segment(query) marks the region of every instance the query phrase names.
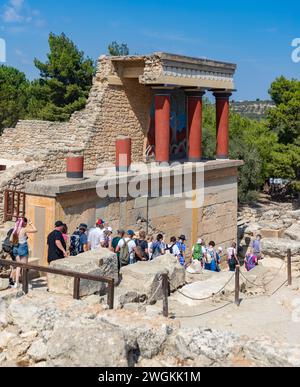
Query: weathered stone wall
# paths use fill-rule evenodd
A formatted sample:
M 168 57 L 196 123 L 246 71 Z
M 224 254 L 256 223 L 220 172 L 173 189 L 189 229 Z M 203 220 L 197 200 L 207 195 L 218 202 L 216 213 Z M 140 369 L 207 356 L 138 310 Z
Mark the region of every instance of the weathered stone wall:
M 96 190 L 89 190 L 84 192 L 76 192 L 60 195 L 57 199 L 56 217 L 61 219 L 70 225 L 70 231 L 74 230 L 79 223 L 84 222 L 92 227 L 98 217 L 104 219 L 115 230 L 121 228 L 139 230 L 143 229 L 150 234 L 156 235 L 161 232 L 165 234 L 167 242 L 173 236 L 178 237 L 182 233 L 187 236 L 189 249 L 199 236 L 208 243 L 212 240 L 224 247 L 228 247 L 233 241 L 237 241 L 237 175 L 236 168 L 229 168 L 213 176 L 208 172 L 206 176 L 204 202 L 200 208 L 190 209 L 186 206 L 186 198 L 173 198 L 164 197 L 154 198 L 102 199 L 97 196 Z
M 35 160 L 39 160 L 45 156 L 50 151 L 54 149 L 58 149 L 82 146 L 82 143 L 77 141 L 75 134 L 70 133 L 69 127 L 68 123 L 59 123 L 44 121 L 19 121 L 15 128 L 6 129 L 1 137 L 0 150 L 1 158 L 9 160 L 11 158 L 28 162 Z

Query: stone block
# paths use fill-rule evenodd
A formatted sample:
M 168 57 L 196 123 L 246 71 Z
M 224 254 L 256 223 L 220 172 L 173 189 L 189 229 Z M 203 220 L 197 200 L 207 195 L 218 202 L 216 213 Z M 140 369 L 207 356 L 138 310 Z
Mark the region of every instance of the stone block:
M 0 276 L 0 291 L 2 291 L 8 289 L 9 285 L 9 278 L 1 278 Z
M 268 238 L 270 239 L 263 239 L 262 242 L 262 253 L 265 257 L 278 258 L 284 259 L 287 257 L 287 253 L 288 249 L 291 249 L 293 257 L 294 256 L 299 256 L 300 254 L 300 241 L 293 241 L 289 239 L 284 239 L 282 238 L 278 239 L 272 238 Z
M 165 256 L 159 257 L 150 262 L 142 262 L 122 268 L 121 273 L 123 278 L 119 288 L 118 286 L 119 300 L 124 304 L 134 302 L 138 299 L 145 299 L 152 302 L 162 299 L 162 289 L 160 286 L 161 282 L 160 278 L 162 273 L 168 273 L 171 284 L 171 291 L 174 291 L 185 284 L 185 269 L 179 264 L 177 259 L 167 253 Z
M 285 231 L 284 235 L 286 236 L 284 237 L 290 238 L 292 240 L 296 241 L 300 241 L 300 223 L 296 223 L 293 225 Z
M 263 229 L 260 232 L 263 238 L 282 238 L 284 234 L 284 229 L 275 230 Z
M 66 259 L 56 261 L 51 263 L 51 268 L 73 271 L 81 273 L 114 278 L 117 283 L 118 279 L 118 267 L 117 258 L 115 254 L 106 249 L 99 249 L 97 250 L 81 254 L 75 257 L 70 257 Z M 56 275 L 48 274 L 48 287 L 50 291 L 58 294 L 73 295 L 74 278 L 66 277 L 60 275 Z M 80 285 L 80 297 L 88 296 L 100 291 L 102 292 L 106 290 L 107 285 L 102 283 L 85 280 L 81 280 Z

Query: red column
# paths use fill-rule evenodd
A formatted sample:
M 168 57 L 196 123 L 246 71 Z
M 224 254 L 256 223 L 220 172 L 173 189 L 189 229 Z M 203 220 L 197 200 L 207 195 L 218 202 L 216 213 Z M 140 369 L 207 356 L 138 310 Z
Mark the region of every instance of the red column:
M 69 155 L 68 154 L 66 162 L 67 166 L 67 178 L 76 179 L 83 179 L 84 173 L 84 158 L 83 156 Z
M 202 98 L 205 92 L 195 92 L 193 93 L 189 93 L 187 100 L 188 120 L 189 151 L 188 152 L 189 157 L 189 161 L 196 162 L 201 161 L 202 157 Z
M 232 94 L 230 93 L 224 93 L 226 92 L 220 93 L 217 92 L 213 94 L 216 98 L 216 108 L 217 130 L 217 159 L 229 159 L 229 99 Z
M 170 159 L 170 114 L 171 110 L 170 95 L 164 94 L 156 94 L 155 97 L 155 153 L 156 161 L 160 163 L 166 162 L 168 163 Z
M 129 171 L 131 165 L 132 159 L 132 142 L 131 138 L 127 137 L 118 137 L 116 141 L 116 168 L 118 172 L 125 172 Z

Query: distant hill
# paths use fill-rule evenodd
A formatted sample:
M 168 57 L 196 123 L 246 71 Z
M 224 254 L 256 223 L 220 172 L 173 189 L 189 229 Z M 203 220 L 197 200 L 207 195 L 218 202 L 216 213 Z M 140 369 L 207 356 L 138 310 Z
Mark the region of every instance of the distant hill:
M 243 116 L 248 118 L 260 120 L 266 118 L 267 112 L 270 108 L 274 108 L 275 104 L 271 101 L 265 100 L 267 101 L 241 101 L 237 102 L 235 101 L 231 103 L 232 109 Z

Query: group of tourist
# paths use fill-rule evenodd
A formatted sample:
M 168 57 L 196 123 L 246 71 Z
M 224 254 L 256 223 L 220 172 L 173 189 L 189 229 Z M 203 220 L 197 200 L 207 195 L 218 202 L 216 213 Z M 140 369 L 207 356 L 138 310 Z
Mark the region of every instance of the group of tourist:
M 118 260 L 118 268 L 141 261 L 150 261 L 168 253 L 174 256 L 182 266 L 188 267 L 190 263 L 187 258 L 187 240 L 185 235 L 171 238 L 169 243 L 165 243 L 163 234 L 158 234 L 156 238 L 141 231 L 137 234 L 132 230 L 118 230 L 115 235 L 111 227 L 106 227 L 105 220 L 99 219 L 94 227 L 89 230 L 87 224 L 81 223 L 72 235 L 68 237 L 68 226 L 61 221 L 57 221 L 54 229 L 47 237 L 48 251 L 48 263 L 72 256 L 76 256 L 90 250 L 94 251 L 101 247 L 116 253 Z M 14 229 L 10 230 L 3 244 L 3 250 L 10 255 L 13 260 L 22 263 L 27 263 L 29 254 L 28 241 L 28 235 L 37 233 L 37 229 L 29 219 L 22 218 L 17 220 Z M 213 240 L 207 246 L 203 239 L 199 239 L 192 249 L 192 262 L 199 262 L 203 269 L 216 272 L 221 272 L 221 263 L 224 251 L 222 247 L 217 248 Z M 256 239 L 251 242 L 244 261 L 246 269 L 250 271 L 256 266 L 261 258 L 261 237 L 259 234 Z M 233 243 L 227 250 L 227 262 L 230 271 L 234 272 L 240 263 L 238 257 L 237 244 Z M 21 269 L 17 268 L 10 278 L 10 285 L 19 288 Z
M 71 256 L 76 256 L 90 250 L 94 251 L 101 247 L 106 248 L 117 254 L 119 267 L 135 263 L 139 261 L 150 261 L 169 252 L 177 258 L 181 265 L 186 265 L 186 238 L 183 234 L 178 238 L 172 237 L 169 244 L 164 243 L 164 236 L 161 234 L 157 235 L 156 239 L 142 231 L 137 234 L 132 230 L 118 230 L 115 236 L 112 227 L 105 227 L 105 220 L 99 219 L 94 227 L 89 230 L 86 224 L 81 223 L 69 239 L 67 235 L 68 229 L 67 225 L 60 221 L 56 222 L 54 230 L 49 234 L 47 239 L 48 249 L 48 263 Z
M 136 233 L 132 230 L 118 230 L 115 235 L 111 227 L 106 227 L 105 220 L 99 219 L 94 227 L 89 230 L 87 224 L 80 224 L 78 228 L 72 235 L 68 242 L 67 227 L 63 222 L 58 221 L 55 226 L 55 230 L 48 236 L 48 262 L 50 263 L 55 260 L 64 258 L 68 256 L 74 256 L 90 250 L 95 251 L 100 247 L 108 249 L 117 254 L 119 270 L 122 266 L 133 264 L 139 261 L 150 261 L 168 253 L 174 256 L 182 266 L 188 267 L 190 263 L 187 258 L 186 254 L 187 250 L 187 239 L 184 234 L 177 238 L 173 236 L 168 244 L 165 242 L 163 234 L 158 234 L 155 238 L 143 231 Z M 224 251 L 222 247 L 216 248 L 216 243 L 212 240 L 207 246 L 203 240 L 199 238 L 197 242 L 192 249 L 192 261 L 198 261 L 203 269 L 216 272 L 221 272 L 221 263 Z M 259 235 L 251 244 L 245 258 L 245 266 L 248 271 L 252 270 L 258 263 L 261 248 L 260 244 L 261 236 Z M 237 244 L 233 243 L 227 250 L 227 262 L 230 271 L 234 272 L 240 263 L 238 256 Z

